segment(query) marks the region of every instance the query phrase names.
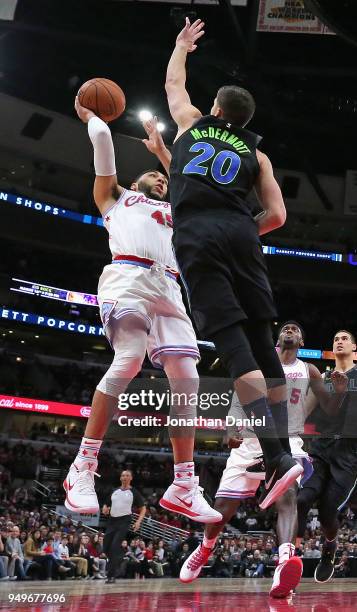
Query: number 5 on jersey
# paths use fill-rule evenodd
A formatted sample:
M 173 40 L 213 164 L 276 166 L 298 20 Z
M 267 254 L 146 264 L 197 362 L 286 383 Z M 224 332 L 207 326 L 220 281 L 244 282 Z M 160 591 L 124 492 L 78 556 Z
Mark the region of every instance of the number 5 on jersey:
M 210 143 L 204 142 L 195 142 L 188 151 L 198 153 L 183 169 L 183 174 L 197 174 L 202 176 L 206 176 L 209 168 L 212 177 L 217 183 L 226 185 L 234 181 L 239 171 L 241 164 L 241 159 L 239 155 L 233 151 L 227 150 L 223 150 L 216 154 L 216 150 Z M 211 165 L 206 163 L 213 158 Z

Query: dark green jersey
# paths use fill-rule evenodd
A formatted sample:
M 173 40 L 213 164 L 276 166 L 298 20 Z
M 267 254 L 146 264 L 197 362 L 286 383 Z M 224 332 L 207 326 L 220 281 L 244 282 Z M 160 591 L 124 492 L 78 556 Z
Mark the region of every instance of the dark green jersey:
M 201 117 L 190 129 L 183 133 L 173 145 L 170 172 L 170 198 L 174 219 L 178 220 L 200 213 L 221 212 L 225 210 L 235 210 L 242 214 L 252 215 L 250 208 L 245 199 L 252 189 L 259 173 L 259 165 L 256 154 L 256 149 L 261 138 L 248 130 L 233 125 L 219 118 L 210 115 Z
M 348 391 L 336 416 L 329 416 L 320 408 L 317 409 L 315 417 L 316 428 L 323 437 L 330 438 L 337 437 L 357 439 L 357 365 L 345 372 L 348 378 Z M 334 389 L 331 377 L 332 371 L 328 371 L 325 376 L 324 385 L 330 393 L 334 393 Z

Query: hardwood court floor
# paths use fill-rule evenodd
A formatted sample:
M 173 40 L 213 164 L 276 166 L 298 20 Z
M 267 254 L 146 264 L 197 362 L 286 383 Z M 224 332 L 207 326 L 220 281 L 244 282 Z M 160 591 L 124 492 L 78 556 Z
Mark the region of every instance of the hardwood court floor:
M 185 585 L 174 579 L 156 579 L 140 581 L 130 580 L 117 580 L 116 585 L 106 585 L 101 581 L 89 581 L 83 582 L 71 581 L 0 583 L 0 609 L 10 612 L 17 610 L 24 612 L 203 612 L 233 612 L 240 610 L 259 612 L 357 612 L 357 579 L 337 579 L 324 585 L 317 584 L 311 579 L 304 579 L 298 589 L 298 593 L 287 600 L 272 600 L 268 595 L 271 583 L 269 579 L 215 579 L 205 578 Z M 24 601 L 10 603 L 10 594 L 19 595 Z M 31 593 L 35 599 L 36 594 L 40 594 L 36 602 L 27 601 Z M 62 593 L 63 603 L 54 603 Z

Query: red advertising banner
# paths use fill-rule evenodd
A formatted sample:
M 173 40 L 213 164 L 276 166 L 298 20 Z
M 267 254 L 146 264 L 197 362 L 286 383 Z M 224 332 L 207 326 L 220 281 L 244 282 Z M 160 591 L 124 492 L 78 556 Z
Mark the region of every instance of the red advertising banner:
M 64 416 L 78 418 L 89 418 L 91 411 L 91 407 L 45 400 L 4 395 L 0 395 L 0 408 L 24 411 L 41 414 Z M 129 411 L 120 411 L 112 420 L 116 420 L 120 417 L 119 425 L 129 426 L 132 425 L 137 427 L 141 426 L 145 427 L 162 426 L 166 424 L 167 416 L 156 412 L 149 412 Z M 214 429 L 225 430 L 224 418 L 220 419 L 206 419 L 202 416 L 197 423 L 197 429 Z
M 90 406 L 84 406 L 38 399 L 26 398 L 4 395 L 0 395 L 0 409 L 4 408 L 45 414 L 58 415 L 87 418 L 90 416 L 91 408 Z

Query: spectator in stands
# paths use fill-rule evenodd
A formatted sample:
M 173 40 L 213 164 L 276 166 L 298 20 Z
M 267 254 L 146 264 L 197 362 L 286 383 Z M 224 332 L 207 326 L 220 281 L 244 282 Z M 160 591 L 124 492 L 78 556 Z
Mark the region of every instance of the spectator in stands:
M 106 571 L 107 559 L 105 554 L 103 551 L 103 540 L 104 540 L 103 536 L 98 534 L 94 534 L 89 540 L 88 547 L 89 554 L 94 558 L 94 562 L 96 566 L 98 566 L 99 570 L 98 577 L 101 578 L 106 578 Z
M 247 567 L 245 571 L 246 577 L 259 577 L 259 578 L 263 577 L 264 573 L 265 566 L 262 560 L 261 554 L 259 549 L 255 549 L 253 555 L 249 557 Z
M 53 546 L 54 540 L 52 536 L 48 536 L 46 540 L 42 546 L 42 550 L 47 554 L 52 554 L 54 553 L 54 549 Z
M 197 548 L 197 547 L 200 543 L 200 539 L 198 536 L 198 532 L 191 529 L 189 537 L 185 540 L 185 543 L 187 543 L 189 547 L 190 552 L 191 552 Z
M 343 553 L 338 563 L 335 564 L 335 568 L 334 575 L 335 577 L 344 578 L 348 577 L 349 573 L 349 565 L 348 556 L 347 552 L 343 552 Z
M 116 577 L 120 578 L 124 578 L 128 577 L 129 571 L 129 567 L 133 557 L 133 554 L 128 544 L 128 540 L 123 540 L 121 544 L 121 548 L 122 550 L 120 555 L 121 559 L 116 575 Z
M 249 540 L 248 542 L 247 540 L 245 548 L 241 554 L 241 560 L 239 572 L 239 575 L 243 577 L 245 574 L 249 562 L 251 558 L 253 558 L 252 544 Z
M 175 534 L 170 541 L 168 545 L 168 549 L 171 553 L 175 554 L 181 544 L 180 538 L 178 534 Z
M 309 543 L 305 543 L 304 547 L 303 558 L 320 558 L 321 556 L 321 551 L 317 550 L 316 548 L 312 548 L 311 544 Z
M 134 556 L 132 557 L 133 561 L 134 575 L 135 579 L 141 579 L 139 578 L 145 579 L 147 575 L 148 571 L 148 564 L 146 556 L 146 546 L 144 541 L 138 539 L 136 548 L 135 549 Z
M 69 534 L 67 537 L 67 543 L 69 555 L 69 561 L 75 564 L 76 568 L 76 575 L 77 579 L 89 579 L 88 570 L 88 560 L 78 554 L 79 544 L 79 539 L 78 535 L 74 534 Z
M 153 542 L 149 541 L 146 545 L 146 549 L 145 553 L 148 565 L 148 575 L 153 575 L 155 574 L 153 566 L 154 550 Z
M 47 541 L 48 536 L 49 532 L 49 528 L 45 525 L 41 525 L 39 529 L 40 533 L 40 537 L 42 545 L 46 543 Z
M 53 545 L 54 553 L 57 558 L 60 558 L 58 553 L 59 545 L 61 544 L 62 534 L 60 530 L 56 530 L 54 531 L 53 540 Z
M 5 552 L 5 548 L 3 540 L 3 534 L 5 532 L 0 533 L 0 581 L 5 581 L 9 580 L 8 571 L 8 561 L 9 561 L 8 557 Z
M 52 580 L 52 572 L 54 564 L 54 560 L 52 556 L 47 554 L 41 550 L 41 534 L 40 530 L 36 530 L 31 532 L 26 541 L 24 547 L 24 559 L 30 561 L 34 561 L 41 566 L 47 580 Z
M 173 560 L 172 567 L 172 572 L 174 576 L 178 576 L 181 568 L 183 564 L 190 555 L 189 545 L 185 542 L 182 547 L 182 551 L 178 551 L 175 556 Z
M 95 579 L 102 579 L 105 577 L 99 574 L 99 566 L 95 561 L 94 557 L 90 555 L 88 548 L 89 541 L 89 537 L 87 534 L 83 534 L 79 537 L 79 541 L 77 547 L 75 547 L 75 551 L 78 556 L 82 558 L 87 560 L 88 564 L 88 571 L 89 575 Z
M 12 528 L 6 541 L 5 548 L 6 553 L 9 555 L 9 574 L 17 576 L 17 580 L 25 580 L 27 570 L 31 564 L 30 560 L 25 560 L 20 540 L 19 538 L 20 534 L 20 528 L 15 524 Z
M 222 550 L 224 549 L 219 549 L 216 554 L 214 562 L 212 568 L 212 573 L 214 577 L 232 577 L 233 573 L 233 564 L 229 552 Z
M 7 581 L 9 580 L 9 576 L 7 575 L 8 559 L 6 556 L 1 555 L 1 551 L 0 553 L 0 581 Z
M 64 534 L 57 548 L 57 552 L 54 553 L 56 557 L 61 563 L 65 568 L 69 570 L 69 575 L 74 575 L 76 571 L 76 564 L 70 560 L 68 546 L 68 537 Z
M 155 547 L 153 559 L 153 568 L 155 576 L 160 577 L 164 576 L 165 568 L 168 566 L 167 553 L 164 547 L 164 540 L 159 540 L 157 547 Z
M 343 542 L 341 541 L 339 541 L 337 545 L 336 554 L 336 558 L 340 558 L 344 552 L 345 550 L 345 546 Z

